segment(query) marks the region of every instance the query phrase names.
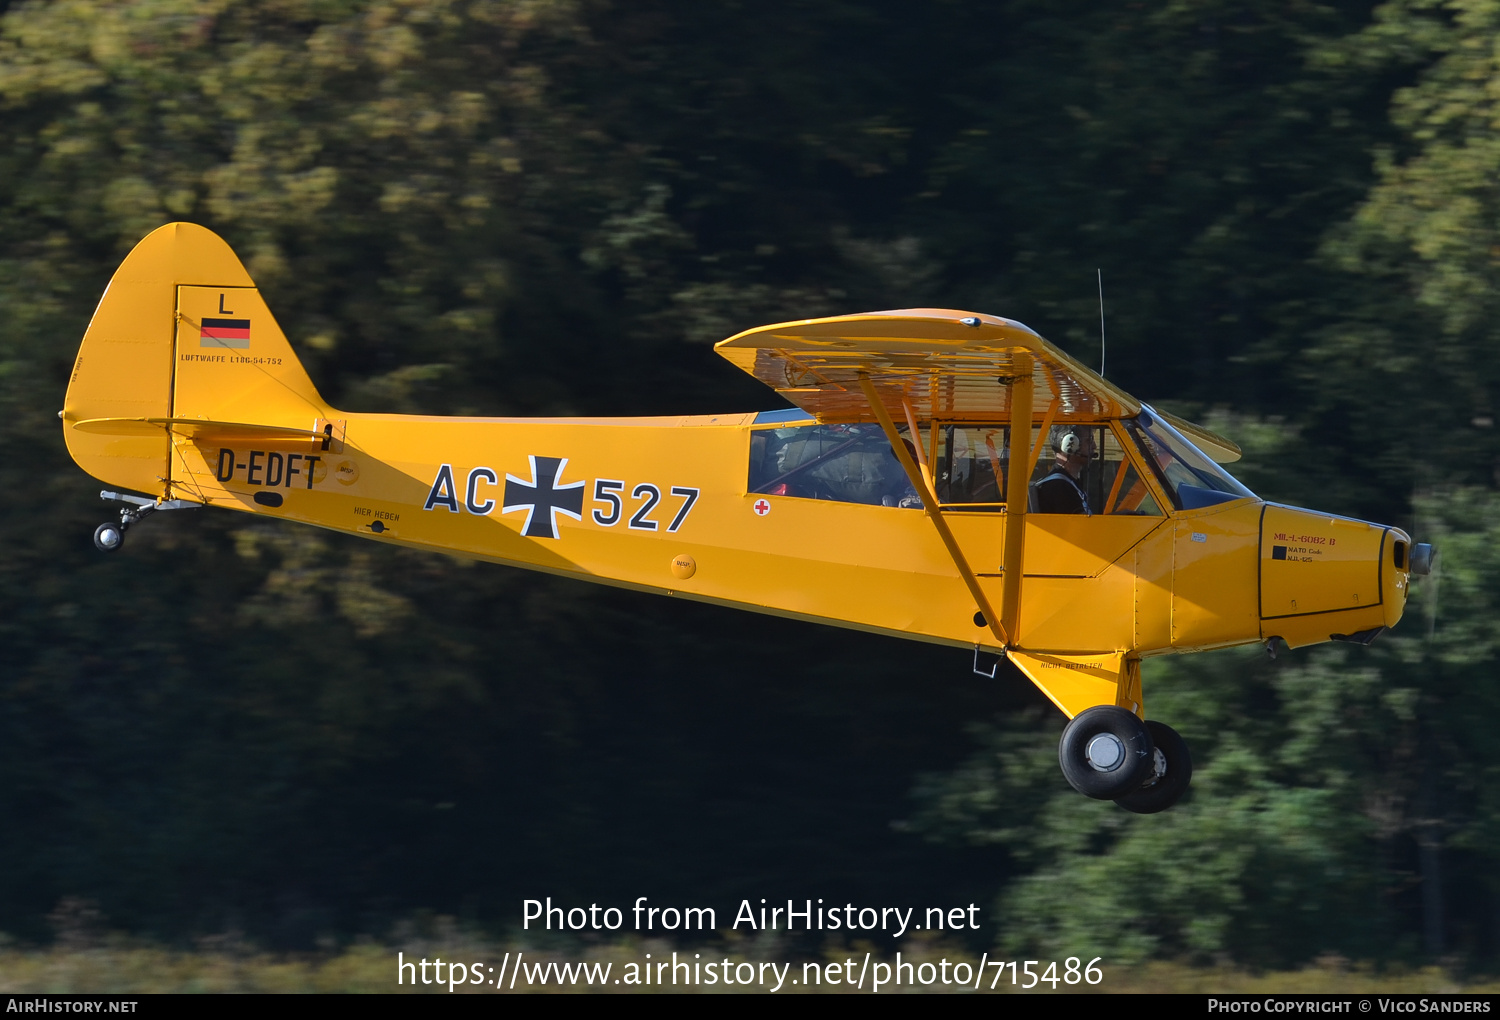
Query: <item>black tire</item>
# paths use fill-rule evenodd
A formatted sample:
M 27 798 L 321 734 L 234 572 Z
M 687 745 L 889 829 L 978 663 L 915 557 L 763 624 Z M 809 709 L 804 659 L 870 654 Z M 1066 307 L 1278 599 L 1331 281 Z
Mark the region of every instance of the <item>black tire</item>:
M 1064 776 L 1074 789 L 1091 798 L 1105 800 L 1116 799 L 1137 788 L 1152 774 L 1151 767 L 1153 747 L 1147 726 L 1130 711 L 1114 706 L 1096 706 L 1079 713 L 1065 728 L 1059 744 L 1059 760 Z
M 94 533 L 93 540 L 97 549 L 104 552 L 112 552 L 118 550 L 124 542 L 124 529 L 117 523 L 106 523 L 98 526 Z
M 1145 724 L 1154 744 L 1153 767 L 1145 782 L 1135 790 L 1114 800 L 1121 807 L 1137 814 L 1151 814 L 1166 810 L 1178 802 L 1187 789 L 1192 775 L 1192 761 L 1187 745 L 1181 736 L 1166 724 L 1148 720 Z

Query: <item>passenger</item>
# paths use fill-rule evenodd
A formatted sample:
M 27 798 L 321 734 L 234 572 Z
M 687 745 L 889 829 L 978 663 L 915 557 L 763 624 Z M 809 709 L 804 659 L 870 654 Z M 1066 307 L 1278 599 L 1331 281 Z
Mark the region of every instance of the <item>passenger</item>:
M 1052 431 L 1051 442 L 1055 452 L 1055 463 L 1049 475 L 1031 485 L 1031 512 L 1047 514 L 1091 514 L 1087 494 L 1082 482 L 1083 474 L 1095 452 L 1095 444 L 1090 429 L 1074 426 L 1056 426 Z
M 884 506 L 906 508 L 923 508 L 924 504 L 898 461 L 893 456 L 888 459 L 897 470 L 893 473 L 893 490 L 883 496 L 881 502 Z M 902 437 L 901 441 L 914 464 L 920 463 L 917 449 L 910 439 Z

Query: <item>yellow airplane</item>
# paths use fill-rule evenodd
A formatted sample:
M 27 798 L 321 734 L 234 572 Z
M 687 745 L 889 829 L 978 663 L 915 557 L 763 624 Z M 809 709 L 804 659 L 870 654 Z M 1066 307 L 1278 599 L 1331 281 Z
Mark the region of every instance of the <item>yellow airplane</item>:
M 195 224 L 170 223 L 143 239 L 115 273 L 85 334 L 60 414 L 70 455 L 90 475 L 130 493 L 101 494 L 126 506 L 94 535 L 100 550 L 120 549 L 126 529 L 157 510 L 213 505 L 580 579 L 975 650 L 975 669 L 990 677 L 1005 656 L 1070 718 L 1058 750 L 1065 778 L 1082 793 L 1146 814 L 1171 806 L 1188 786 L 1192 760 L 1179 734 L 1144 716 L 1139 664 L 1145 656 L 1258 643 L 1368 642 L 1402 616 L 1410 573 L 1426 573 L 1433 551 L 1396 528 L 1263 502 L 1218 465 L 1240 456 L 1228 439 L 1143 405 L 1014 320 L 937 308 L 889 311 L 761 326 L 722 341 L 716 350 L 797 406 L 792 411 L 650 418 L 466 418 L 344 413 L 321 399 L 243 265 L 220 237 Z

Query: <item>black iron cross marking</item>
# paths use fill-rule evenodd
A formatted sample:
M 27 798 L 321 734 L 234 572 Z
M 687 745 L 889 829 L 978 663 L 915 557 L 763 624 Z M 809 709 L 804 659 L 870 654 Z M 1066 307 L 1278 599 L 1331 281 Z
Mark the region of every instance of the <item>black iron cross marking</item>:
M 582 520 L 585 481 L 559 484 L 568 458 L 540 457 L 532 455 L 529 459 L 533 481 L 527 481 L 507 473 L 502 514 L 525 509 L 527 516 L 522 534 L 526 537 L 559 539 L 555 515 L 562 513 L 576 520 Z

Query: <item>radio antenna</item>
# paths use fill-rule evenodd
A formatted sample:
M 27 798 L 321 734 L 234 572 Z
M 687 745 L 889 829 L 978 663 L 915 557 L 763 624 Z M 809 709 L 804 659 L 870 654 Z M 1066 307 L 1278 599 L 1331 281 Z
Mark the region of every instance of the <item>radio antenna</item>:
M 1103 379 L 1105 368 L 1105 339 L 1104 316 L 1104 309 L 1102 293 L 1102 269 L 1096 268 L 1096 272 L 1098 281 L 1098 290 L 1100 313 L 1101 351 L 1101 365 L 1099 375 Z

